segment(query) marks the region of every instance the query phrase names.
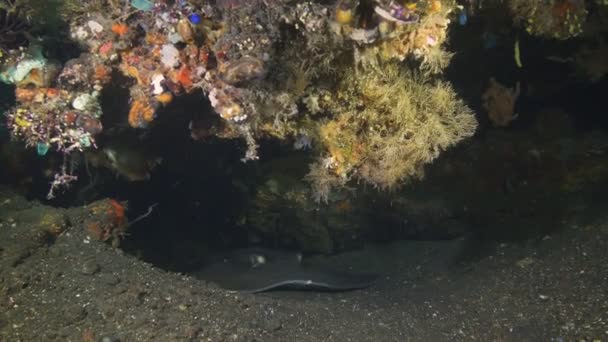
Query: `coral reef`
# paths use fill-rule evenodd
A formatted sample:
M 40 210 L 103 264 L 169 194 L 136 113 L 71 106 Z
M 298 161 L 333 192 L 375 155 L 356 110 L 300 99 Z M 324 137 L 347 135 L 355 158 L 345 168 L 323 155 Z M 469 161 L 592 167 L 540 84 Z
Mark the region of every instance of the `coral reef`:
M 275 242 L 275 246 L 296 246 L 300 250 L 306 253 L 333 253 L 344 250 L 360 243 L 359 238 L 363 220 L 363 212 L 355 210 L 354 199 L 350 190 L 343 188 L 332 192 L 327 204 L 320 207 L 317 200 L 311 195 L 312 190 L 302 176 L 307 166 L 296 157 L 274 159 L 264 163 L 264 175 L 251 200 L 252 204 L 247 210 L 241 224 L 247 226 L 252 241 L 262 238 Z
M 508 5 L 516 22 L 523 26 L 529 34 L 536 36 L 547 38 L 564 39 L 572 38 L 581 34 L 583 30 L 583 24 L 585 21 L 588 13 L 584 0 L 509 0 Z
M 126 215 L 126 204 L 117 201 L 113 199 L 106 199 L 91 203 L 87 208 L 90 216 L 85 219 L 84 224 L 87 230 L 87 234 L 91 239 L 99 241 L 109 242 L 114 246 L 118 246 L 126 233 L 129 224 Z
M 449 63 L 451 54 L 443 49 L 443 44 L 447 37 L 447 28 L 450 22 L 448 17 L 455 7 L 455 2 L 451 1 L 429 1 L 421 12 L 426 15 L 419 14 L 413 9 L 412 11 L 419 21 L 418 25 L 396 25 L 393 31 L 386 32 L 387 37 L 379 46 L 379 56 L 383 59 L 395 59 L 402 60 L 409 56 L 412 56 L 421 61 L 421 69 L 427 73 L 432 74 L 441 72 Z
M 103 64 L 93 56 L 82 56 L 78 59 L 69 61 L 60 72 L 57 64 L 49 61 L 43 56 L 38 46 L 33 46 L 26 50 L 11 50 L 4 65 L 0 69 L 0 81 L 15 84 L 15 95 L 18 105 L 6 113 L 8 127 L 14 137 L 24 141 L 26 146 L 35 148 L 39 156 L 45 156 L 51 149 L 64 155 L 64 163 L 61 172 L 56 174 L 48 195 L 49 198 L 53 198 L 58 187 L 67 185 L 77 178 L 68 171 L 68 163 L 70 171 L 74 164 L 67 160 L 74 151 L 81 152 L 96 145 L 95 136 L 102 132 L 103 128 L 101 121 L 102 110 L 98 100 L 99 92 L 109 80 L 109 72 Z
M 223 138 L 243 138 L 247 147 L 243 160 L 258 159 L 258 140 L 269 137 L 296 141 L 295 146 L 320 154 L 307 177 L 315 187 L 318 199 L 326 199 L 330 188 L 358 179 L 382 188 L 391 188 L 404 181 L 421 177 L 423 166 L 438 156 L 440 152 L 472 134 L 476 126 L 472 113 L 456 96 L 449 84 L 441 80 L 441 74 L 452 56 L 445 48 L 448 27 L 457 5 L 453 0 L 430 0 L 414 2 L 341 0 L 333 4 L 306 1 L 295 4 L 283 0 L 250 2 L 230 1 L 217 3 L 172 1 L 135 1 L 95 0 L 78 7 L 73 0 L 62 1 L 62 17 L 69 26 L 69 35 L 83 50 L 81 55 L 66 62 L 58 76 L 52 73 L 54 64 L 42 58 L 24 58 L 22 50 L 11 50 L 2 70 L 3 80 L 18 85 L 18 106 L 8 114 L 12 136 L 24 139 L 27 145 L 37 147 L 42 155 L 51 145 L 67 156 L 70 152 L 96 146 L 95 136 L 111 128 L 102 129 L 99 94 L 118 71 L 128 78 L 130 105 L 125 121 L 134 129 L 148 129 L 153 126 L 162 107 L 171 105 L 176 97 L 202 91 L 208 98 L 219 120 L 191 120 L 191 137 L 199 139 L 212 135 Z M 57 95 L 50 101 L 40 101 L 47 88 Z M 118 163 L 100 162 L 117 169 Z
M 28 24 L 24 19 L 21 13 L 21 7 L 16 6 L 16 3 L 4 2 L 0 4 L 0 59 L 9 49 L 13 49 L 24 44 L 27 39 Z
M 336 91 L 336 100 L 329 105 L 336 116 L 319 127 L 318 134 L 320 141 L 327 153 L 318 161 L 313 172 L 309 176 L 318 187 L 318 193 L 325 193 L 329 185 L 337 181 L 319 180 L 320 177 L 337 177 L 343 183 L 355 177 L 380 188 L 392 188 L 405 181 L 422 177 L 425 165 L 433 161 L 441 152 L 474 133 L 477 123 L 471 110 L 458 98 L 449 84 L 441 81 L 432 81 L 395 63 L 389 63 L 378 69 L 369 69 L 362 73 L 353 73 L 344 79 Z M 319 167 L 325 168 L 325 173 L 320 172 Z
M 589 44 L 581 48 L 574 57 L 574 64 L 583 76 L 593 82 L 597 82 L 604 78 L 608 73 L 608 45 L 602 40 L 593 44 Z

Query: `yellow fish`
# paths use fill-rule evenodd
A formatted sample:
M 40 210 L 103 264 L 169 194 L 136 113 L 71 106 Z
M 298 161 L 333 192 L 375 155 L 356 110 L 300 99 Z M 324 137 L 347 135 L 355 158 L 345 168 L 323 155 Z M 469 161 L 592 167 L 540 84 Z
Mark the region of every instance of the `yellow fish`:
M 516 39 L 514 46 L 514 55 L 515 65 L 516 63 L 517 67 L 522 68 L 522 66 L 523 66 L 521 61 L 520 50 L 519 39 Z

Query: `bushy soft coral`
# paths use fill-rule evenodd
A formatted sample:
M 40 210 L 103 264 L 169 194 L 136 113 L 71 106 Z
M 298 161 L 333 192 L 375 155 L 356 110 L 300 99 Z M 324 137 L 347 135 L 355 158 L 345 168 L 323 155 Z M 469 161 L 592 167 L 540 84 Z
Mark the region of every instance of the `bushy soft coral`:
M 326 154 L 313 169 L 309 177 L 314 186 L 319 186 L 318 193 L 327 193 L 327 187 L 337 182 L 328 180 L 320 171 L 321 165 L 327 174 L 332 174 L 343 183 L 354 177 L 381 188 L 395 187 L 405 181 L 422 177 L 424 166 L 432 161 L 443 151 L 474 133 L 477 123 L 471 110 L 457 97 L 450 84 L 441 81 L 433 82 L 394 63 L 388 63 L 377 69 L 369 69 L 359 73 L 350 73 L 338 87 L 335 100 L 332 104 L 332 110 L 336 115 L 320 127 L 318 132 L 319 140 L 326 150 Z

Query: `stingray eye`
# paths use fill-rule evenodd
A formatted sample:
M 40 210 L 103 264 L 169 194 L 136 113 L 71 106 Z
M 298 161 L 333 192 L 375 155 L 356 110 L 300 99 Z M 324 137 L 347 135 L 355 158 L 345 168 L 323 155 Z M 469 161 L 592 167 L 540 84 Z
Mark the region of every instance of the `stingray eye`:
M 257 255 L 256 258 L 256 263 L 259 264 L 265 264 L 266 262 L 266 258 L 262 255 Z
M 253 268 L 257 267 L 266 263 L 266 259 L 263 255 L 259 254 L 251 254 L 250 257 L 250 261 L 251 265 Z

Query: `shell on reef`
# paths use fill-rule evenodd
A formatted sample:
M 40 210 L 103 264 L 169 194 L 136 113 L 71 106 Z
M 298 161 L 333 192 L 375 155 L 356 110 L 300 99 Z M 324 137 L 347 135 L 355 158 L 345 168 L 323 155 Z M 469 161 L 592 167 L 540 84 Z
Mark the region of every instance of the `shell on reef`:
M 226 66 L 222 76 L 222 78 L 227 84 L 235 85 L 261 77 L 265 71 L 263 62 L 259 59 L 246 56 L 232 62 Z
M 185 42 L 190 42 L 194 40 L 195 34 L 193 27 L 191 23 L 188 19 L 181 19 L 177 24 L 177 31 L 181 37 Z

